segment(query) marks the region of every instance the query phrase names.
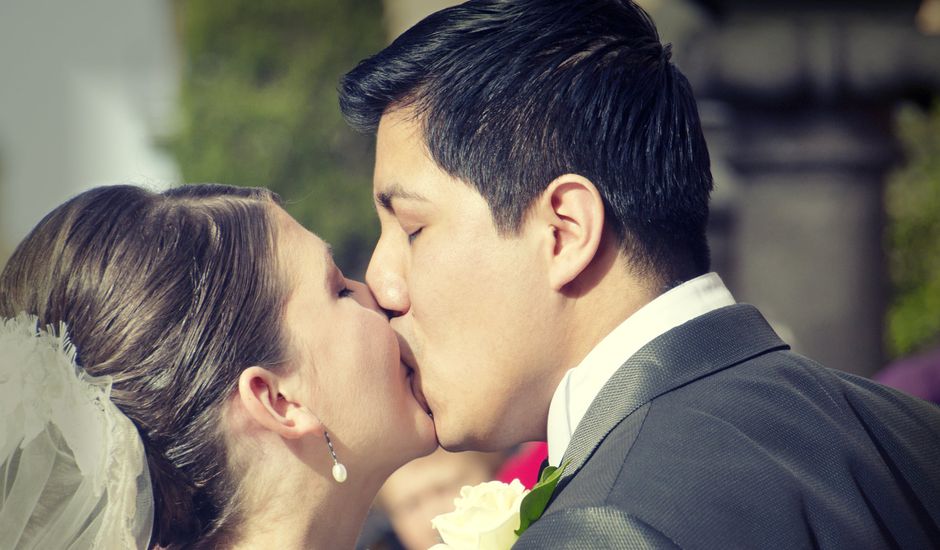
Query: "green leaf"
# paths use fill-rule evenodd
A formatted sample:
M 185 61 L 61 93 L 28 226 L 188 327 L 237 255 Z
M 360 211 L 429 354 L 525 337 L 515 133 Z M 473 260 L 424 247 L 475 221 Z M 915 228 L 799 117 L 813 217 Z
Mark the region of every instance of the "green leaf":
M 546 466 L 541 472 L 539 481 L 537 483 L 533 488 L 534 488 L 541 484 L 546 482 L 546 481 L 554 472 L 558 470 L 558 468 L 554 466 Z
M 530 525 L 541 517 L 564 471 L 571 461 L 567 461 L 559 468 L 549 466 L 544 469 L 538 482 L 524 498 L 520 507 L 520 527 L 514 532 L 520 536 Z

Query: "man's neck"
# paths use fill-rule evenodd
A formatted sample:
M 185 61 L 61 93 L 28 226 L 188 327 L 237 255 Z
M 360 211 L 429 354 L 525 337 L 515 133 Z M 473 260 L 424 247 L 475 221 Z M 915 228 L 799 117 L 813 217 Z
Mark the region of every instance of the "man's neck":
M 636 312 L 656 298 L 659 293 L 653 290 L 647 282 L 626 274 L 621 275 L 612 273 L 593 288 L 591 292 L 577 298 L 570 306 L 569 327 L 570 340 L 566 342 L 564 359 L 556 376 L 556 384 L 566 372 L 580 363 L 611 331 Z

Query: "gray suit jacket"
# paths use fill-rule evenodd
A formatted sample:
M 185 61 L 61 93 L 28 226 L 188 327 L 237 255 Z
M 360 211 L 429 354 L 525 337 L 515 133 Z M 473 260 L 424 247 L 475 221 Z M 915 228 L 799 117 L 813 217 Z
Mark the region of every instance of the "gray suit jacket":
M 662 335 L 631 357 L 602 389 L 574 433 L 564 459 L 571 461 L 544 515 L 521 536 L 514 548 L 701 548 L 725 550 L 739 548 L 940 548 L 940 408 L 856 376 L 825 368 L 789 350 L 754 307 L 737 304 L 706 314 Z

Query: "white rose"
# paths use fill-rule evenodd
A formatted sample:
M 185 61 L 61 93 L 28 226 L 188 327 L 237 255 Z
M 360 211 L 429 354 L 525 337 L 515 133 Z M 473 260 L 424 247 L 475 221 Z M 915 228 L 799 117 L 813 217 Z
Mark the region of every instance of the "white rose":
M 456 550 L 505 550 L 511 547 L 518 537 L 514 531 L 520 527 L 520 506 L 524 497 L 528 492 L 518 479 L 509 484 L 494 481 L 463 487 L 459 497 L 455 499 L 455 511 L 432 518 L 432 527 L 437 530 L 444 541 L 444 545 L 435 545 L 435 550 L 451 549 Z

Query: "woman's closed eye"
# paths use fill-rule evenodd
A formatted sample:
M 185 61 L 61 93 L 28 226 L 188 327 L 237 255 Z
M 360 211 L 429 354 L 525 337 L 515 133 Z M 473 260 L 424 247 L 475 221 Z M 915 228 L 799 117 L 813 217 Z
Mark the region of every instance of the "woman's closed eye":
M 352 289 L 348 287 L 344 286 L 338 293 L 338 297 L 341 298 L 351 297 L 354 293 L 355 291 Z

